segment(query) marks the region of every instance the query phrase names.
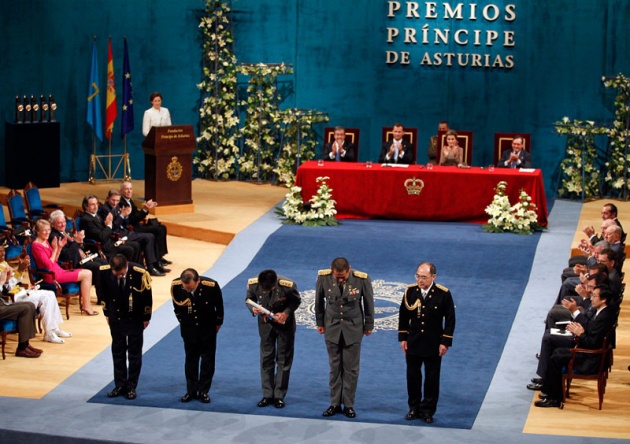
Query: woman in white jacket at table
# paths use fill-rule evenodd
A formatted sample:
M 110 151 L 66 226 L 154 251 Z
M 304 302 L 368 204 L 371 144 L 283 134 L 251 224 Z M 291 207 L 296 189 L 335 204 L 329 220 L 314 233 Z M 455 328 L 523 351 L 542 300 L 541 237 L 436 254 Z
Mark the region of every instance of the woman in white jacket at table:
M 146 137 L 153 126 L 172 126 L 170 114 L 167 108 L 161 107 L 163 97 L 160 92 L 155 92 L 150 95 L 150 101 L 153 106 L 144 112 L 142 131 L 144 136 Z

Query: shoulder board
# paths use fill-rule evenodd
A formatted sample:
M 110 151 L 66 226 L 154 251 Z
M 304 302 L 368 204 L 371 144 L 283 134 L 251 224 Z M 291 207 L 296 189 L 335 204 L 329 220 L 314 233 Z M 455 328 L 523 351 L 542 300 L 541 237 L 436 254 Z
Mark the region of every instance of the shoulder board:
M 279 285 L 286 287 L 291 287 L 293 286 L 293 282 L 289 280 L 285 280 L 283 279 L 278 281 Z
M 133 266 L 133 269 L 138 272 L 143 274 L 148 272 L 143 268 L 138 266 Z
M 365 279 L 369 278 L 368 277 L 368 274 L 364 272 L 354 270 L 353 273 L 354 276 L 358 278 Z
M 443 285 L 439 284 L 436 283 L 435 286 L 440 289 L 444 291 L 449 291 L 448 288 L 444 287 Z
M 248 285 L 250 285 L 257 284 L 258 282 L 258 278 L 256 277 L 252 278 L 251 277 L 248 281 Z
M 418 287 L 418 284 L 410 284 L 406 286 L 408 287 L 406 288 L 410 289 L 408 288 Z
M 173 280 L 171 285 L 174 286 L 179 285 L 183 284 L 182 283 L 181 279 L 177 279 Z
M 332 274 L 332 270 L 330 269 L 322 269 L 324 270 L 319 270 L 318 273 L 319 276 L 329 275 Z
M 108 263 L 107 265 L 103 265 L 99 267 L 99 270 L 107 270 L 111 268 L 111 267 Z
M 211 287 L 215 287 L 215 283 L 214 281 L 210 281 L 202 280 L 201 283 L 202 285 Z

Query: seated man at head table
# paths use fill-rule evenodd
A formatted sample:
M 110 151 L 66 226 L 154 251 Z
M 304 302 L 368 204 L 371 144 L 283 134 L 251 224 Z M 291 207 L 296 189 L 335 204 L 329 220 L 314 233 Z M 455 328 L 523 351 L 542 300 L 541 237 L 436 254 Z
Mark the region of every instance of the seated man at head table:
M 512 141 L 512 150 L 505 150 L 502 154 L 501 158 L 497 164 L 497 167 L 516 168 L 531 168 L 531 154 L 524 149 L 523 138 L 520 136 L 515 136 Z
M 383 145 L 379 158 L 379 163 L 414 164 L 414 155 L 412 145 L 407 141 L 403 139 L 404 131 L 404 126 L 400 123 L 395 123 L 393 127 L 393 139 L 385 142 Z
M 429 164 L 437 164 L 438 134 L 431 136 L 428 147 L 427 151 L 428 159 Z M 438 125 L 438 131 L 448 131 L 449 129 L 447 121 L 441 121 Z
M 346 140 L 345 128 L 341 126 L 336 126 L 334 129 L 334 140 L 324 146 L 323 160 L 342 162 L 355 162 L 355 149 L 353 144 Z

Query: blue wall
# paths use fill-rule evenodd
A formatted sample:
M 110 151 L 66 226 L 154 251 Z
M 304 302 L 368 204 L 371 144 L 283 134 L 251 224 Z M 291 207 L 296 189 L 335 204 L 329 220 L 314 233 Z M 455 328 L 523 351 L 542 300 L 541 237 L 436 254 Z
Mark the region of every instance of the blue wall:
M 437 2 L 438 19 L 406 19 L 402 11 L 389 18 L 387 0 L 233 0 L 236 53 L 240 62 L 284 62 L 294 64 L 295 74 L 286 77 L 282 86 L 293 92 L 281 106 L 317 109 L 329 112 L 331 123 L 361 128 L 361 160 L 377 159 L 381 128 L 398 121 L 420 130 L 418 161 L 426 162 L 426 143 L 440 120 L 447 119 L 454 128 L 475 131 L 474 165 L 490 164 L 494 131 L 531 132 L 534 164 L 544 170 L 548 191 L 555 186 L 555 176 L 564 151 L 564 139 L 554 133 L 552 124 L 564 116 L 606 123 L 612 121 L 614 93 L 601 86 L 601 75 L 630 74 L 629 32 L 624 21 L 630 14 L 630 2 L 622 0 L 476 0 L 478 10 L 491 3 L 503 12 L 497 20 L 444 19 L 441 5 L 462 3 L 468 9 L 471 0 Z M 102 88 L 105 83 L 107 36 L 113 37 L 117 89 L 120 97 L 123 35 L 128 38 L 135 99 L 136 130 L 128 137 L 134 179 L 143 177 L 141 119 L 151 91 L 161 91 L 176 123 L 198 123 L 199 93 L 195 85 L 200 81 L 201 39 L 197 26 L 205 4 L 200 0 L 39 1 L 3 2 L 0 8 L 3 37 L 0 41 L 2 82 L 0 88 L 5 120 L 13 120 L 14 94 L 54 93 L 60 108 L 59 119 L 62 123 L 62 181 L 86 180 L 92 145 L 91 132 L 84 119 L 92 35 L 97 35 Z M 515 47 L 505 49 L 498 42 L 490 48 L 458 45 L 451 40 L 445 45 L 403 44 L 400 37 L 391 44 L 386 43 L 388 27 L 420 29 L 425 24 L 441 29 L 514 30 Z M 512 55 L 515 67 L 509 70 L 419 65 L 424 52 L 453 52 Z M 410 65 L 384 63 L 386 50 L 410 51 Z M 513 4 L 516 18 L 510 22 L 503 19 L 506 5 Z M 120 119 L 115 128 L 114 148 L 121 149 Z M 421 1 L 419 11 L 423 13 L 426 2 Z M 2 126 L 0 140 L 5 140 Z

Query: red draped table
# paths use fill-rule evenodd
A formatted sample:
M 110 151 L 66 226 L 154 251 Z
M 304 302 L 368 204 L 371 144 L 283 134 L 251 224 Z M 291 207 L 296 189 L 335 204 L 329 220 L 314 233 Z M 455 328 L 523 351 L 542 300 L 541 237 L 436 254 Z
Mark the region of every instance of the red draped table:
M 438 166 L 428 169 L 421 165 L 411 165 L 407 168 L 395 167 L 384 167 L 375 163 L 369 168 L 363 163 L 344 163 L 326 162 L 320 167 L 317 161 L 309 161 L 299 167 L 295 184 L 302 188 L 302 197 L 306 201 L 316 194 L 318 187 L 317 178 L 327 176 L 339 218 L 415 220 L 456 221 L 487 223 L 488 215 L 483 211 L 493 201 L 496 185 L 501 181 L 507 181 L 507 194 L 512 205 L 518 202 L 520 190 L 524 189 L 536 205 L 539 225 L 547 226 L 547 207 L 542 173 L 539 169 L 529 172 L 516 169 L 496 168 L 492 171 L 477 167 L 465 168 Z

